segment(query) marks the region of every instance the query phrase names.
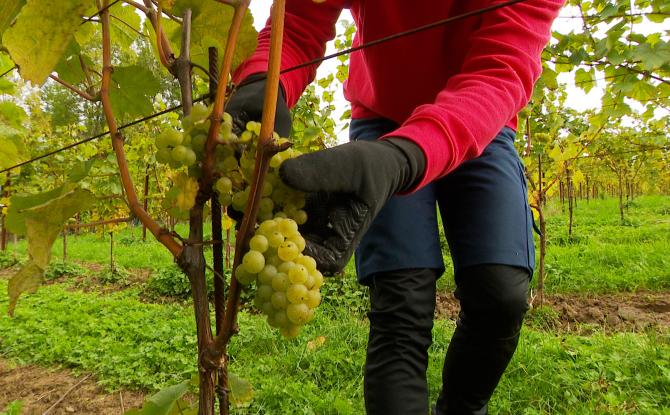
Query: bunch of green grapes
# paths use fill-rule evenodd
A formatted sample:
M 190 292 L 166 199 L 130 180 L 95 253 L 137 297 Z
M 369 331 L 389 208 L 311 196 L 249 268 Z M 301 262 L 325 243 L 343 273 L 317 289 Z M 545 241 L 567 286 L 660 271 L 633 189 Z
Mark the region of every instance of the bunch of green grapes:
M 241 284 L 248 285 L 255 281 L 257 285 L 254 305 L 264 313 L 270 326 L 278 328 L 284 337 L 293 338 L 299 334 L 300 327 L 313 319 L 315 309 L 321 302 L 320 288 L 323 283 L 323 275 L 317 270 L 315 259 L 302 254 L 306 244 L 299 232 L 297 223 L 292 219 L 277 217 L 262 222 L 249 242 L 250 249 L 244 256 L 242 262 L 235 271 L 235 276 Z
M 163 207 L 174 217 L 182 219 L 188 218 L 188 212 L 195 204 L 196 197 L 198 190 L 198 183 L 195 179 L 182 172 L 173 177 L 173 184 L 162 203 Z
M 283 336 L 290 338 L 298 335 L 300 327 L 310 321 L 321 300 L 320 288 L 323 283 L 323 276 L 316 268 L 315 259 L 302 254 L 306 244 L 298 230 L 298 225 L 304 224 L 307 219 L 304 194 L 288 187 L 279 178 L 278 171 L 283 161 L 302 154 L 298 151 L 290 148 L 273 156 L 268 174 L 263 185 L 258 217 L 260 224 L 250 242 L 250 250 L 243 255 L 243 260 L 233 274 L 242 285 L 257 283 L 255 305 L 266 314 L 270 325 L 279 329 Z M 190 115 L 182 119 L 182 131 L 171 129 L 163 131 L 156 140 L 156 160 L 175 169 L 187 169 L 175 176 L 164 205 L 173 216 L 184 218 L 190 208 L 194 205 L 209 126 L 210 109 L 201 104 L 195 104 Z M 260 123 L 252 121 L 247 123 L 245 131 L 238 135 L 233 132 L 233 119 L 228 113 L 224 113 L 214 155 L 215 184 L 214 189 L 222 206 L 242 213 L 248 203 L 255 164 L 257 145 L 260 132 Z M 278 143 L 286 143 L 286 139 L 274 135 Z
M 260 123 L 253 121 L 248 122 L 245 130 L 239 137 L 232 133 L 232 120 L 230 120 L 230 128 L 226 128 L 228 121 L 224 115 L 221 144 L 217 146 L 216 155 L 216 170 L 221 174 L 215 185 L 222 206 L 228 206 L 239 212 L 243 212 L 249 198 L 251 180 L 254 173 L 256 148 L 260 131 Z M 303 209 L 305 205 L 304 193 L 292 189 L 283 184 L 279 177 L 278 172 L 279 167 L 284 160 L 301 155 L 299 151 L 288 149 L 273 156 L 270 162 L 270 168 L 263 186 L 259 209 L 259 221 L 272 219 L 276 215 L 292 219 L 299 224 L 304 224 L 307 219 L 307 215 Z M 280 144 L 287 140 L 275 137 Z
M 156 159 L 159 163 L 168 164 L 172 169 L 177 169 L 184 166 L 189 167 L 195 166 L 198 161 L 202 160 L 204 153 L 204 149 L 210 124 L 208 117 L 210 112 L 206 105 L 198 103 L 193 106 L 191 114 L 182 118 L 182 125 L 183 131 L 179 131 L 175 129 L 165 129 L 156 139 L 155 144 L 157 148 Z

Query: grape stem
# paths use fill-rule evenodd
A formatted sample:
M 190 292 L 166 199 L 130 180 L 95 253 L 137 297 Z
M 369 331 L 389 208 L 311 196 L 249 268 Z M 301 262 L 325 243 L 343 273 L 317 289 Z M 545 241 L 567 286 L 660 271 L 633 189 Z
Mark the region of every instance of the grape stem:
M 267 83 L 265 94 L 262 119 L 253 178 L 251 186 L 249 199 L 237 237 L 233 267 L 234 271 L 240 263 L 243 255 L 247 251 L 249 241 L 253 233 L 258 213 L 263 186 L 269 167 L 269 161 L 275 154 L 290 147 L 290 143 L 277 144 L 273 138 L 275 116 L 279 87 L 279 77 L 283 37 L 285 10 L 285 0 L 275 0 L 272 7 L 271 44 L 269 58 Z M 209 351 L 210 355 L 214 357 L 226 354 L 227 345 L 235 330 L 241 286 L 236 279 L 232 278 L 228 295 L 222 331 L 215 339 Z

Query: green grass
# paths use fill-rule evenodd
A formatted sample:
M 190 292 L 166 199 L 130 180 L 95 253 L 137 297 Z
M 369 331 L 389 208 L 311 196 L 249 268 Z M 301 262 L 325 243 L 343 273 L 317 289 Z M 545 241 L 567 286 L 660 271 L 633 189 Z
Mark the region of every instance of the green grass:
M 600 293 L 625 291 L 670 289 L 670 257 L 665 253 L 670 252 L 670 196 L 646 196 L 635 199 L 626 210 L 626 224 L 619 223 L 618 200 L 610 198 L 602 200 L 578 201 L 574 216 L 573 238 L 568 237 L 567 212 L 562 212 L 558 201 L 552 201 L 547 208 L 547 223 L 548 249 L 546 261 L 546 289 L 550 292 L 583 292 Z M 165 248 L 148 235 L 147 242 L 141 242 L 141 227 L 132 227 L 119 231 L 115 236 L 114 256 L 117 264 L 127 268 L 147 268 L 156 269 L 172 262 L 172 258 Z M 108 234 L 86 234 L 68 237 L 68 259 L 106 265 L 110 260 L 110 238 Z M 454 286 L 451 259 L 446 258 L 445 263 L 447 270 L 438 283 L 438 288 L 452 290 Z M 62 257 L 62 241 L 55 242 L 53 252 L 55 260 Z M 19 255 L 25 255 L 26 247 L 24 240 L 13 247 Z M 355 272 L 352 260 L 344 272 L 352 278 Z M 177 229 L 182 235 L 186 235 L 185 225 L 181 224 Z
M 106 296 L 65 291 L 61 285 L 51 285 L 22 298 L 13 319 L 6 316 L 7 300 L 0 295 L 0 354 L 21 363 L 34 363 L 51 366 L 60 365 L 93 372 L 102 384 L 111 389 L 125 387 L 153 390 L 189 377 L 195 370 L 195 330 L 190 306 L 142 304 L 129 292 Z M 667 414 L 670 409 L 670 333 L 652 333 L 581 336 L 561 335 L 525 329 L 518 351 L 493 400 L 491 412 L 507 414 L 564 414 L 621 413 Z M 241 331 L 231 344 L 231 371 L 251 381 L 256 392 L 249 408 L 236 410 L 238 414 L 362 414 L 362 369 L 368 327 L 364 321 L 338 308 L 325 306 L 315 322 L 307 327 L 296 341 L 284 341 L 258 316 L 242 313 L 240 323 Z M 433 399 L 438 392 L 442 358 L 453 330 L 453 322 L 437 321 L 434 331 L 435 342 L 431 350 L 432 359 L 428 376 Z M 318 336 L 324 336 L 326 343 L 311 350 L 306 345 Z M 0 292 L 6 290 L 6 281 L 0 279 Z
M 618 214 L 618 201 L 614 199 L 590 201 L 579 201 L 575 211 L 572 239 L 568 235 L 568 215 L 560 211 L 560 205 L 554 203 L 549 206 L 549 218 L 547 222 L 547 234 L 548 242 L 546 264 L 547 269 L 546 287 L 549 292 L 587 292 L 596 293 L 643 290 L 670 289 L 670 258 L 667 254 L 670 249 L 670 196 L 649 196 L 636 199 L 626 211 L 626 222 L 622 225 Z

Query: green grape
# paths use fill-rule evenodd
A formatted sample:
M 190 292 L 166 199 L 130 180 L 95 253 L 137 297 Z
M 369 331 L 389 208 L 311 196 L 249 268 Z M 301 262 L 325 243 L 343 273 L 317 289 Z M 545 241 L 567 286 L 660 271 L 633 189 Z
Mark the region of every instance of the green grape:
M 315 309 L 320 304 L 321 300 L 321 295 L 317 288 L 312 290 L 308 291 L 307 296 L 305 302 L 310 309 Z
M 259 297 L 255 295 L 254 300 L 254 305 L 257 309 L 262 311 L 263 307 L 263 306 L 265 303 L 265 301 Z
M 262 253 L 254 250 L 251 250 L 245 254 L 243 258 L 242 263 L 247 271 L 250 273 L 256 274 L 260 272 L 264 268 L 265 264 L 265 259 Z
M 248 121 L 246 125 L 246 130 L 251 132 L 257 135 L 260 135 L 261 124 L 259 122 L 255 121 Z
M 272 193 L 273 187 L 272 183 L 271 183 L 266 180 L 264 184 L 263 185 L 262 196 L 265 197 L 270 197 Z
M 231 141 L 232 131 L 232 124 L 222 123 L 219 135 L 220 139 L 219 142 L 223 143 L 227 143 Z
M 299 235 L 298 230 L 298 224 L 292 219 L 285 219 L 278 223 L 279 232 L 283 233 L 285 237 L 289 238 L 295 235 Z
M 197 103 L 192 106 L 190 115 L 194 122 L 199 122 L 204 121 L 208 117 L 210 113 L 210 109 L 205 105 L 201 103 Z
M 255 233 L 263 235 L 267 237 L 274 231 L 277 230 L 277 223 L 273 220 L 266 220 L 261 223 Z
M 191 166 L 195 164 L 197 157 L 195 153 L 192 149 L 188 148 L 187 149 L 186 154 L 184 159 L 183 162 L 185 166 Z
M 281 335 L 287 339 L 291 339 L 297 337 L 299 334 L 300 330 L 299 326 L 293 325 L 294 324 L 289 324 L 286 326 L 282 326 L 279 330 Z
M 290 216 L 298 225 L 302 225 L 306 223 L 308 218 L 307 214 L 304 210 L 300 209 L 298 209 L 291 215 Z
M 287 216 L 285 212 L 281 211 L 275 213 L 275 219 L 283 219 L 287 218 Z
M 277 153 L 271 158 L 270 163 L 269 162 L 271 168 L 277 168 L 281 165 L 284 160 L 282 153 Z
M 224 176 L 218 179 L 215 185 L 215 190 L 220 194 L 228 194 L 232 192 L 233 184 L 230 178 Z
M 274 315 L 274 321 L 276 325 L 280 328 L 288 326 L 290 323 L 287 316 L 285 311 L 281 310 L 282 311 L 277 311 Z
M 276 231 L 272 231 L 269 235 L 266 235 L 267 238 L 270 246 L 271 247 L 277 248 L 284 243 L 284 237 L 280 231 L 274 230 Z
M 274 203 L 273 202 L 270 198 L 264 197 L 260 199 L 259 206 L 259 211 L 264 213 L 266 212 L 271 214 L 274 207 Z
M 265 256 L 266 254 L 266 264 L 268 264 L 272 265 L 276 267 L 278 267 L 284 262 L 275 254 L 271 254 L 267 253 L 269 252 L 271 248 L 269 248 L 267 252 L 266 250 Z
M 306 268 L 309 273 L 313 273 L 316 269 L 316 262 L 312 257 L 304 255 L 301 255 L 293 261 L 297 264 L 302 265 Z
M 278 248 L 278 254 L 279 258 L 285 261 L 291 261 L 296 258 L 300 253 L 296 244 L 293 242 L 285 240 Z
M 222 116 L 223 122 L 226 124 L 232 125 L 233 121 L 231 114 L 224 112 Z
M 251 141 L 251 140 L 253 136 L 252 132 L 248 131 L 244 131 L 239 137 L 240 141 L 244 143 Z
M 168 164 L 172 158 L 171 153 L 171 149 L 164 147 L 165 148 L 160 148 L 156 153 L 156 161 L 163 164 Z
M 248 198 L 248 194 L 243 191 L 240 191 L 235 193 L 232 197 L 232 205 L 234 209 L 238 211 L 243 212 L 247 202 Z
M 295 265 L 289 270 L 288 275 L 291 284 L 304 284 L 307 280 L 309 274 L 306 268 L 302 265 Z
M 289 302 L 293 304 L 299 304 L 307 301 L 309 297 L 308 296 L 309 291 L 305 285 L 299 284 L 291 284 L 286 290 L 286 296 Z
M 266 301 L 270 301 L 271 297 L 274 292 L 274 291 L 270 285 L 259 285 L 256 290 L 256 296 Z
M 263 253 L 264 252 L 268 249 L 268 241 L 266 237 L 262 235 L 256 235 L 251 238 L 249 243 L 250 249 Z
M 304 251 L 306 244 L 305 240 L 304 239 L 300 234 L 297 234 L 293 236 L 286 239 L 294 243 L 298 248 L 299 252 L 300 252 Z
M 238 265 L 235 272 L 235 276 L 239 282 L 243 285 L 248 285 L 252 283 L 255 279 L 256 275 L 248 272 L 245 266 L 241 265 Z
M 266 315 L 270 315 L 274 314 L 276 310 L 275 309 L 271 302 L 272 301 L 266 300 L 268 301 L 264 301 L 262 305 L 259 309 Z
M 312 288 L 313 289 L 318 289 L 323 285 L 324 279 L 322 273 L 317 270 L 314 271 L 309 274 L 313 277 L 314 281 Z
M 288 301 L 287 300 L 286 295 L 284 292 L 278 291 L 274 291 L 271 297 L 271 301 L 274 308 L 278 310 L 283 310 L 287 308 Z
M 303 303 L 298 304 L 289 304 L 286 308 L 286 313 L 288 318 L 291 323 L 298 325 L 303 325 L 309 320 L 310 316 L 310 310 L 308 306 Z
M 307 289 L 310 290 L 313 288 L 315 280 L 313 276 L 312 275 L 308 273 L 305 281 L 304 284 Z
M 171 129 L 163 130 L 156 140 L 156 145 L 159 149 L 162 148 L 174 147 L 181 144 L 183 139 L 182 133 L 176 130 Z
M 278 272 L 275 266 L 268 263 L 268 259 L 266 257 L 266 264 L 264 268 L 258 274 L 258 280 L 260 284 L 271 285 L 273 279 L 277 274 Z
M 279 326 L 276 322 L 274 317 L 276 316 L 273 314 L 268 314 L 266 320 L 269 326 L 273 327 L 274 328 L 279 328 Z
M 289 281 L 288 277 L 285 273 L 281 273 L 281 272 L 276 274 L 272 280 L 272 284 L 271 282 L 272 288 L 276 291 L 286 291 L 289 285 Z
M 280 264 L 277 269 L 278 269 L 278 272 L 283 272 L 288 274 L 290 270 L 294 267 L 295 267 L 295 263 L 291 261 L 285 261 Z
M 182 162 L 186 159 L 187 155 L 189 149 L 186 147 L 181 145 L 177 145 L 179 146 L 174 147 L 171 153 L 172 158 L 173 160 L 178 162 Z
M 194 151 L 198 153 L 203 153 L 205 149 L 205 145 L 207 140 L 207 136 L 203 134 L 200 134 L 193 136 L 191 140 L 191 145 Z
M 181 123 L 182 123 L 182 127 L 184 130 L 185 131 L 189 131 L 193 128 L 194 124 L 194 122 L 193 118 L 189 115 L 184 117 L 183 116 Z
M 224 172 L 225 171 L 229 171 L 234 170 L 239 168 L 237 159 L 233 156 L 227 156 L 223 161 Z
M 258 216 L 258 220 L 265 220 L 272 219 L 273 216 L 271 212 L 259 212 Z

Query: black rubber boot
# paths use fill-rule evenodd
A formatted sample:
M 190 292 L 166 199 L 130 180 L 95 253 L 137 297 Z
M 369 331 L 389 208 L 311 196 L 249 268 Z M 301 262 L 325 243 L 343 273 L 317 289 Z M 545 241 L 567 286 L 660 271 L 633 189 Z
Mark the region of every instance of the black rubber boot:
M 410 269 L 375 274 L 370 284 L 371 307 L 369 312 L 370 330 L 365 369 L 364 387 L 366 411 L 368 415 L 424 415 L 429 413 L 426 374 L 428 359 L 428 349 L 432 342 L 432 329 L 435 304 L 435 283 L 437 276 L 437 271 L 430 269 Z
M 464 269 L 456 278 L 457 286 L 455 296 L 460 300 L 461 308 L 456 328 L 447 351 L 443 371 L 443 387 L 433 415 L 487 415 L 487 404 L 515 351 L 518 341 L 523 318 L 528 307 L 526 298 L 530 278 L 528 270 L 504 265 L 481 265 Z

